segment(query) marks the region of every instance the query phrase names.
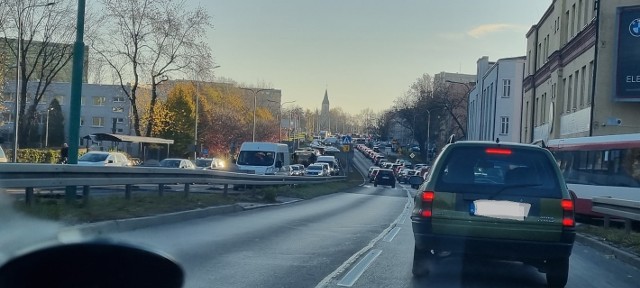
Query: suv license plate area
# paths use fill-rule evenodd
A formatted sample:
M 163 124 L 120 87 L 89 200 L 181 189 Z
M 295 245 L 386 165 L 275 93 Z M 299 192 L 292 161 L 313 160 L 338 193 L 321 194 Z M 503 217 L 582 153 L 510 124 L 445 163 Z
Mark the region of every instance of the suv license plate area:
M 479 199 L 481 200 L 476 200 L 470 203 L 469 211 L 470 215 L 489 217 L 491 218 L 506 219 L 522 221 L 528 216 L 531 206 L 529 203 L 522 203 L 510 201 Z

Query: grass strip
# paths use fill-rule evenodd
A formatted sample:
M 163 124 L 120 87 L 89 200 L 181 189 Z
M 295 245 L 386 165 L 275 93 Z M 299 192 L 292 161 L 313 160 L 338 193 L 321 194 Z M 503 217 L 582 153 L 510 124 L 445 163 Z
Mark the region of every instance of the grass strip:
M 191 193 L 186 199 L 181 192 L 165 192 L 164 196 L 160 197 L 156 194 L 150 193 L 134 193 L 131 199 L 127 200 L 121 195 L 91 197 L 88 206 L 81 206 L 80 201 L 72 205 L 67 205 L 64 199 L 40 198 L 36 197 L 32 207 L 26 206 L 23 200 L 15 200 L 14 207 L 18 210 L 34 217 L 58 221 L 68 224 L 76 224 L 96 222 L 108 220 L 123 219 L 155 215 L 237 203 L 242 202 L 264 203 L 275 202 L 277 196 L 282 196 L 307 199 L 338 192 L 357 186 L 362 183 L 362 177 L 357 171 L 348 174 L 347 180 L 323 184 L 314 184 L 258 188 L 254 191 L 247 190 L 240 194 L 230 194 L 226 197 L 219 193 Z

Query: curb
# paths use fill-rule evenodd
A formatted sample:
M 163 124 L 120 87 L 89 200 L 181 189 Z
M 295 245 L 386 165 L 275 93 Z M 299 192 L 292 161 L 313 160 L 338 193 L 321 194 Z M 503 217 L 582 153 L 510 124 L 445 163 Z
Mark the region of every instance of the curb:
M 590 247 L 606 255 L 613 255 L 614 258 L 640 269 L 640 256 L 626 251 L 608 244 L 596 238 L 580 233 L 576 233 L 576 241 L 582 244 Z

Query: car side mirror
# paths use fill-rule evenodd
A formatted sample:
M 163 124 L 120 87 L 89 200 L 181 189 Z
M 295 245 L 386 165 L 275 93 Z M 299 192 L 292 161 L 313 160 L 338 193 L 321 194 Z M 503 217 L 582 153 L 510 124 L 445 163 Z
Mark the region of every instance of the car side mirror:
M 114 163 L 114 160 L 108 160 L 107 163 Z
M 106 288 L 125 287 L 158 287 L 175 288 L 182 287 L 184 280 L 184 273 L 182 269 L 173 259 L 155 252 L 132 246 L 111 242 L 104 241 L 68 244 L 44 248 L 28 252 L 10 260 L 0 267 L 0 287 L 102 287 Z M 71 277 L 69 272 L 74 272 Z M 32 274 L 37 272 L 37 277 Z
M 275 166 L 277 168 L 282 168 L 282 166 L 283 166 L 281 161 L 276 161 Z

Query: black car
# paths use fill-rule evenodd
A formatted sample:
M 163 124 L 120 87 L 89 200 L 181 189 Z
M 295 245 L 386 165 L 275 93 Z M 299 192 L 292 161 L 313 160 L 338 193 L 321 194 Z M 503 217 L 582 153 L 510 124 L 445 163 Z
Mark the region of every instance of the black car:
M 393 171 L 389 169 L 380 169 L 376 175 L 374 181 L 374 187 L 376 187 L 379 185 L 385 185 L 390 186 L 393 188 L 395 188 L 396 179 L 395 178 Z

